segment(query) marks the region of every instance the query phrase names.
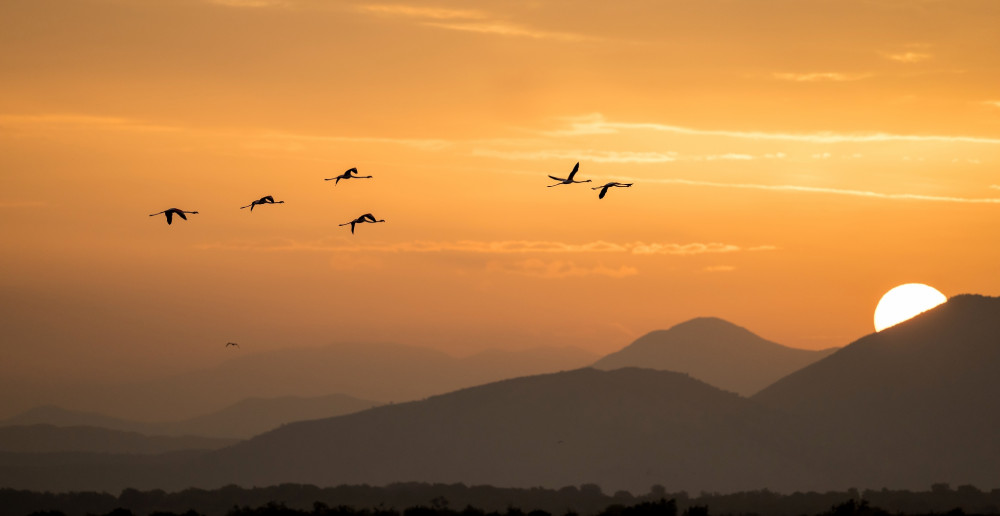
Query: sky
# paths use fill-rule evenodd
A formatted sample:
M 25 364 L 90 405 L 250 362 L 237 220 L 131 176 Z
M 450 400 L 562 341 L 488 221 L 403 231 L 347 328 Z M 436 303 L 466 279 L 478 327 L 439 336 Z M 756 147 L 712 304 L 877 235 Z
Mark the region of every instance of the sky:
M 778 343 L 810 350 L 845 345 L 873 331 L 872 314 L 881 295 L 899 283 L 924 282 L 947 294 L 1000 294 L 998 223 L 1000 219 L 1000 3 L 988 0 L 419 1 L 309 0 L 8 0 L 0 3 L 0 172 L 0 374 L 7 379 L 124 379 L 179 372 L 226 360 L 225 341 L 258 351 L 351 342 L 393 342 L 466 355 L 492 348 L 577 347 L 599 355 L 616 351 L 642 335 L 699 316 L 719 316 Z M 360 225 L 355 234 L 339 225 L 369 211 L 387 223 Z M 578 163 L 586 183 L 546 188 Z M 154 213 L 173 207 L 200 212 L 170 225 Z M 635 183 L 599 199 L 592 187 L 609 181 Z M 325 182 L 352 166 L 373 179 Z M 286 203 L 239 210 L 264 194 Z

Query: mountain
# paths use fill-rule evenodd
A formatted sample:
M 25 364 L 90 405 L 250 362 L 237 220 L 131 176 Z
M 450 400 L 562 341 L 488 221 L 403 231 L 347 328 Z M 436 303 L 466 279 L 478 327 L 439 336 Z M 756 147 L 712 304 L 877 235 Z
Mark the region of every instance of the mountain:
M 85 426 L 61 427 L 49 425 L 32 425 L 28 426 L 10 426 L 0 428 L 0 453 L 40 453 L 73 452 L 125 454 L 156 454 L 184 450 L 205 450 L 221 448 L 235 443 L 237 439 L 220 439 L 190 436 L 182 437 L 147 436 L 132 432 L 125 432 Z
M 181 420 L 214 411 L 248 398 L 281 397 L 316 397 L 338 392 L 375 402 L 408 401 L 502 379 L 582 367 L 593 362 L 596 355 L 572 348 L 480 354 L 461 358 L 431 349 L 391 344 L 342 344 L 328 347 L 297 348 L 242 354 L 222 364 L 174 376 L 123 385 L 85 386 L 63 392 L 56 404 L 76 410 L 99 412 L 134 420 Z
M 608 371 L 586 369 L 514 379 L 470 388 L 416 402 L 384 406 L 347 416 L 292 424 L 220 451 L 203 455 L 187 477 L 203 487 L 231 484 L 253 485 L 295 482 L 329 485 L 407 481 L 553 487 L 595 482 L 607 489 L 628 489 L 641 493 L 657 482 L 675 489 L 726 491 L 778 486 L 817 487 L 805 473 L 809 460 L 794 432 L 795 423 L 738 395 L 720 390 L 679 373 L 630 368 Z
M 1000 413 L 996 408 L 1000 393 L 1000 298 L 962 294 L 906 322 L 862 338 L 835 353 L 779 381 L 754 396 L 753 400 L 812 422 L 821 445 L 840 450 L 855 463 L 832 468 L 830 474 L 854 485 L 924 487 L 935 481 L 995 488 L 1000 477 Z
M 817 351 L 791 348 L 766 340 L 743 328 L 718 318 L 706 317 L 691 320 L 677 325 L 667 330 L 654 331 L 643 336 L 628 346 L 597 361 L 592 367 L 606 370 L 628 367 L 638 367 L 686 373 L 711 385 L 746 396 L 750 396 L 779 379 L 832 353 L 835 349 Z
M 324 418 L 347 414 L 376 406 L 376 402 L 363 400 L 340 394 L 308 398 L 289 396 L 274 398 L 249 398 L 220 410 L 185 420 L 169 422 L 142 422 L 125 420 L 95 413 L 73 411 L 51 406 L 36 407 L 0 423 L 0 431 L 4 426 L 47 425 L 59 427 L 87 426 L 157 436 L 196 436 L 235 439 L 244 439 L 295 421 Z M 69 449 L 65 451 L 86 451 Z

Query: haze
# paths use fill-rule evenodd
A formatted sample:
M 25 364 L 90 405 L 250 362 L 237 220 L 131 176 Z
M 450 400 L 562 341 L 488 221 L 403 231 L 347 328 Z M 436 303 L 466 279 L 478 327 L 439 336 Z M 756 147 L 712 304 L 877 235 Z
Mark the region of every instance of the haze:
M 923 282 L 948 294 L 998 292 L 996 222 L 1000 208 L 1000 73 L 999 4 L 990 1 L 552 2 L 328 2 L 304 0 L 11 0 L 0 3 L 0 328 L 0 377 L 13 385 L 133 380 L 206 368 L 242 354 L 342 343 L 391 342 L 466 356 L 488 349 L 579 348 L 596 356 L 615 352 L 642 335 L 699 316 L 720 316 L 785 345 L 814 350 L 844 345 L 871 331 L 872 312 L 881 294 L 900 283 Z M 547 188 L 549 174 L 564 177 L 578 161 L 582 180 L 634 182 L 600 200 L 587 184 Z M 31 406 L 29 393 L 6 390 L 0 417 Z M 171 225 L 146 215 L 172 207 L 201 212 Z M 361 226 L 353 236 L 342 224 L 368 211 L 388 222 Z M 373 180 L 323 182 L 353 166 Z M 286 201 L 249 212 L 237 208 L 265 195 Z

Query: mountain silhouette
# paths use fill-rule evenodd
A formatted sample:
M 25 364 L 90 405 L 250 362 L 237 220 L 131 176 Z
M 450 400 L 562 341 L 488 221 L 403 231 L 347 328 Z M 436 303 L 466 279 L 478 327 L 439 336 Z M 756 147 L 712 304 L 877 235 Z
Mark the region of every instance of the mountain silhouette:
M 77 389 L 65 391 L 56 404 L 76 410 L 103 413 L 130 420 L 151 421 L 166 420 L 179 421 L 222 409 L 248 398 L 299 397 L 317 397 L 337 393 L 375 402 L 408 401 L 502 379 L 583 367 L 593 362 L 595 355 L 575 348 L 541 349 L 491 353 L 487 352 L 460 358 L 433 349 L 393 344 L 354 343 L 323 347 L 297 348 L 243 354 L 219 365 L 173 376 L 131 383 L 105 386 L 84 385 Z
M 746 396 L 750 396 L 781 378 L 832 353 L 835 349 L 817 351 L 791 348 L 766 340 L 743 328 L 718 318 L 704 317 L 690 320 L 666 330 L 653 331 L 641 337 L 628 346 L 597 361 L 592 367 L 608 370 L 624 367 L 638 367 L 686 373 L 711 385 Z
M 48 425 L 59 427 L 87 426 L 154 436 L 195 436 L 236 439 L 244 439 L 291 422 L 337 416 L 355 412 L 380 404 L 339 394 L 329 396 L 309 397 L 249 398 L 217 411 L 180 421 L 156 422 L 140 422 L 111 417 L 102 414 L 69 410 L 51 406 L 36 407 L 0 423 L 0 430 L 5 426 Z M 86 451 L 68 449 L 66 451 Z
M 554 487 L 595 482 L 608 489 L 629 489 L 640 493 L 657 482 L 678 489 L 740 490 L 774 486 L 817 487 L 802 474 L 809 459 L 795 435 L 795 423 L 746 399 L 678 373 L 634 368 L 605 371 L 586 369 L 507 380 L 408 403 L 384 406 L 347 416 L 292 424 L 230 447 L 203 455 L 186 478 L 209 488 L 232 483 L 251 485 L 297 482 L 327 485 L 408 481 Z
M 835 353 L 779 381 L 754 396 L 753 400 L 808 420 L 816 429 L 820 443 L 852 459 L 829 471 L 844 484 L 916 488 L 940 481 L 995 488 L 1000 475 L 1000 411 L 995 410 L 1000 391 L 1000 298 L 962 294 L 906 322 L 862 338 Z
M 0 427 L 0 452 L 9 453 L 40 453 L 73 452 L 126 454 L 157 454 L 185 450 L 207 450 L 220 448 L 236 443 L 236 439 L 209 438 L 193 436 L 148 436 L 133 432 L 125 432 L 85 426 L 61 427 L 39 424 L 37 425 Z

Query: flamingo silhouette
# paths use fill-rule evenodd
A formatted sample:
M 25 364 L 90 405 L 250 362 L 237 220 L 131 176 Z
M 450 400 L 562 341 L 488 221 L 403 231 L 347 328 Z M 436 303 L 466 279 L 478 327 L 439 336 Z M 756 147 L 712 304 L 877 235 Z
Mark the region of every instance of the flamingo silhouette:
M 324 179 L 326 181 L 335 180 L 335 186 L 341 179 L 366 178 L 372 178 L 372 175 L 366 176 L 351 175 L 358 173 L 357 168 L 350 168 L 342 174 L 332 178 L 328 178 Z
M 575 174 L 578 172 L 579 166 L 579 162 L 577 162 L 572 171 L 567 178 L 561 178 L 550 175 L 548 177 L 560 182 L 552 185 L 546 185 L 549 187 L 557 186 L 562 184 L 583 183 L 587 182 L 591 182 L 591 180 L 576 181 L 574 178 Z
M 257 200 L 252 201 L 249 205 L 240 207 L 240 209 L 248 208 L 249 206 L 251 213 L 253 210 L 253 206 L 258 205 L 284 203 L 284 201 L 275 201 L 273 196 L 269 195 L 261 198 Z
M 234 342 L 227 342 L 225 346 L 227 348 L 231 346 L 233 346 L 239 348 L 239 344 Z
M 157 215 L 164 214 L 168 225 L 172 224 L 172 218 L 174 214 L 178 215 L 182 219 L 187 220 L 186 214 L 198 214 L 198 211 L 184 211 L 177 208 L 169 208 L 171 209 L 148 215 L 152 217 Z
M 338 225 L 341 226 L 350 225 L 352 234 L 354 233 L 355 225 L 361 223 L 370 223 L 385 222 L 385 219 L 376 220 L 374 216 L 370 213 L 366 213 L 351 221 L 343 224 Z
M 599 194 L 599 199 L 603 199 L 610 188 L 615 187 L 630 187 L 633 183 L 608 182 L 604 185 L 599 187 L 592 188 L 592 190 L 601 190 Z

